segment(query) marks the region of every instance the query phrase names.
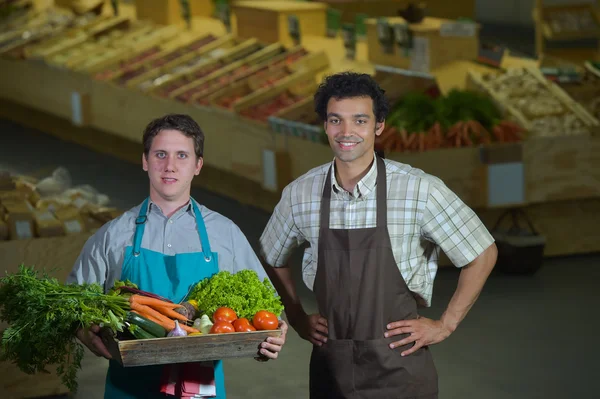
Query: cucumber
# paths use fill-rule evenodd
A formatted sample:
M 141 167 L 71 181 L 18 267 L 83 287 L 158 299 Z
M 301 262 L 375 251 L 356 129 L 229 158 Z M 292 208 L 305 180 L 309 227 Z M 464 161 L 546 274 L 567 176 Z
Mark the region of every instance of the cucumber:
M 132 312 L 128 312 L 126 316 L 126 321 L 138 326 L 145 331 L 150 334 L 155 338 L 161 338 L 167 336 L 167 331 L 162 326 L 137 314 Z

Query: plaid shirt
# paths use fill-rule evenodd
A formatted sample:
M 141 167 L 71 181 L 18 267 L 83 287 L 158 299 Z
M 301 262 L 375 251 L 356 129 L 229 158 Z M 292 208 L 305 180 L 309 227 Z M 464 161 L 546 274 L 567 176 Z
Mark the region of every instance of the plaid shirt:
M 395 260 L 408 287 L 423 305 L 430 306 L 440 247 L 456 267 L 461 267 L 471 262 L 494 242 L 493 238 L 475 213 L 460 200 L 441 180 L 418 169 L 390 160 L 384 160 L 386 167 L 388 219 L 388 230 Z M 323 187 L 330 164 L 325 164 L 310 171 L 287 186 L 260 239 L 260 252 L 266 262 L 275 267 L 285 266 L 293 250 L 305 242 L 310 244 L 304 252 L 302 271 L 304 283 L 312 290 L 317 269 L 320 207 Z M 337 182 L 332 168 L 332 188 L 330 229 L 343 229 L 371 228 L 376 226 L 376 161 L 356 186 L 353 193 L 346 192 Z

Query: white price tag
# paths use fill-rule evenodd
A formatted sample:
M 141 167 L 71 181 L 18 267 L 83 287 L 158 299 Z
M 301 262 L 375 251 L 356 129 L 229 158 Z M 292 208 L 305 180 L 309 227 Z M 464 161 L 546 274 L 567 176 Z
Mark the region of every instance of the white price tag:
M 521 204 L 525 203 L 525 185 L 524 166 L 522 162 L 514 162 L 510 163 L 504 163 L 488 165 L 488 206 L 503 206 Z
M 65 230 L 69 233 L 78 233 L 82 232 L 82 227 L 80 222 L 76 220 L 70 220 L 64 222 Z
M 16 221 L 15 223 L 16 233 L 18 238 L 20 239 L 24 239 L 33 238 L 33 234 L 31 226 L 31 223 L 28 221 Z
M 476 24 L 471 22 L 449 22 L 441 24 L 440 29 L 440 36 L 444 37 L 471 37 L 475 36 L 476 32 Z
M 427 38 L 416 36 L 413 40 L 413 46 L 411 56 L 411 65 L 410 69 L 414 71 L 427 73 L 430 69 L 430 58 L 429 39 Z
M 78 92 L 72 92 L 71 97 L 72 121 L 73 124 L 79 126 L 83 125 L 83 110 L 81 94 Z
M 263 174 L 263 186 L 267 189 L 274 191 L 278 190 L 277 189 L 276 159 L 274 151 L 266 149 L 264 149 L 262 154 Z

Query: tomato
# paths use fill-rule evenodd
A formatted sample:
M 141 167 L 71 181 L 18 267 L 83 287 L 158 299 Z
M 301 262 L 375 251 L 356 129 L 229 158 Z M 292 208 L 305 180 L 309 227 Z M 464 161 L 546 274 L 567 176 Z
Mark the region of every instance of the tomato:
M 256 328 L 250 324 L 249 320 L 246 318 L 242 318 L 234 321 L 233 324 L 234 327 L 236 332 L 245 332 L 256 331 Z
M 231 333 L 235 332 L 235 329 L 231 323 L 226 321 L 216 321 L 211 328 L 209 333 L 212 334 L 227 333 Z
M 279 324 L 278 318 L 274 313 L 263 310 L 261 310 L 254 315 L 253 319 L 253 323 L 254 327 L 258 330 L 274 330 L 278 328 Z
M 237 319 L 237 315 L 234 310 L 228 307 L 220 307 L 214 312 L 213 317 L 213 322 L 221 321 L 225 321 L 231 323 Z

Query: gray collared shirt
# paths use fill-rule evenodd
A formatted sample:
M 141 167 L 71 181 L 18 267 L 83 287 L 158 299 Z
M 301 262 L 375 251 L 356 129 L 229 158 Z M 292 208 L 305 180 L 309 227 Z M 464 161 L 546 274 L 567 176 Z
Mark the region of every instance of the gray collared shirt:
M 97 283 L 104 286 L 105 291 L 110 290 L 116 281 L 120 279 L 126 246 L 132 246 L 135 232 L 135 222 L 141 207 L 141 203 L 117 218 L 107 223 L 88 239 L 67 280 L 68 282 L 85 283 Z M 202 247 L 197 229 L 196 219 L 191 202 L 179 210 L 168 219 L 156 204 L 150 202 L 145 229 L 142 241 L 142 248 L 170 255 L 202 251 Z M 218 252 L 219 270 L 233 273 L 245 269 L 250 269 L 256 271 L 261 281 L 267 276 L 260 262 L 245 236 L 236 224 L 222 215 L 196 203 L 205 223 L 212 252 Z

